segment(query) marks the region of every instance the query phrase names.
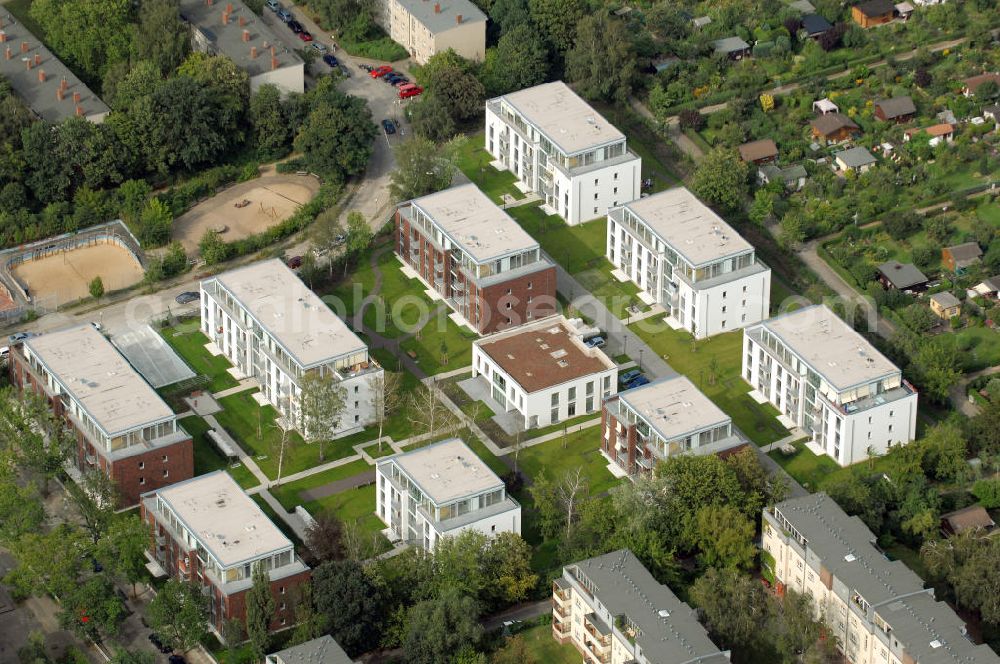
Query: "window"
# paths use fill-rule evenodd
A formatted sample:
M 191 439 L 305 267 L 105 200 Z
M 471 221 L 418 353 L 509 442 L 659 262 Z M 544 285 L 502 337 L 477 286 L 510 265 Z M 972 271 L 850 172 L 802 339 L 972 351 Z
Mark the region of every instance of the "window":
M 722 313 L 726 313 L 726 311 L 727 307 L 723 305 L 721 309 Z
M 619 175 L 616 171 L 613 175 L 613 179 L 616 180 L 618 180 Z
M 533 282 L 529 281 L 527 284 L 527 288 L 528 290 L 532 290 L 533 288 Z
M 596 179 L 595 177 L 594 184 L 596 186 L 600 185 L 599 184 L 599 179 Z M 595 197 L 596 199 L 596 196 Z
M 145 478 L 143 477 L 139 477 L 139 485 L 145 485 Z
M 726 328 L 726 322 L 727 321 L 723 320 L 721 322 L 721 328 Z
M 506 295 L 512 295 L 512 289 L 508 287 Z
M 551 406 L 555 406 L 559 404 L 559 393 L 554 391 L 551 395 Z
M 354 404 L 354 408 L 357 409 L 359 408 L 360 401 L 355 401 Z
M 359 391 L 359 386 L 355 385 L 357 386 L 354 386 L 354 392 L 356 395 Z
M 891 433 L 893 430 L 893 426 L 891 423 L 888 428 L 888 431 Z
M 508 309 L 508 310 L 512 309 L 512 303 L 508 302 L 507 304 L 506 302 L 506 309 Z
M 496 526 L 497 525 L 493 524 L 491 526 L 491 532 L 494 533 L 496 532 Z
M 168 463 L 168 455 L 163 455 L 162 458 L 162 462 L 166 463 L 167 461 Z
M 616 187 L 613 188 L 613 193 L 616 194 L 618 193 L 618 188 Z
M 165 469 L 165 470 L 162 471 L 162 474 L 163 478 L 168 478 L 169 474 L 169 471 Z
M 280 611 L 284 611 L 286 608 L 286 604 L 285 602 L 281 602 L 280 606 L 279 604 L 279 609 Z
M 727 294 L 727 291 L 723 291 L 722 293 L 722 297 L 725 298 L 726 298 Z
M 593 213 L 596 214 L 598 213 L 598 208 L 596 207 L 593 208 Z M 596 194 L 595 197 L 596 199 Z
M 286 591 L 286 587 L 285 586 L 281 586 L 280 588 L 279 586 L 279 592 L 281 595 L 285 595 Z
M 595 201 L 598 200 L 598 193 L 595 193 L 594 195 L 594 199 Z
M 142 470 L 143 468 L 144 470 L 144 462 L 140 461 L 139 463 L 138 461 L 138 469 Z M 869 419 L 870 421 L 870 418 Z
M 359 415 L 356 414 L 354 417 L 354 422 L 357 423 L 358 423 L 360 419 Z

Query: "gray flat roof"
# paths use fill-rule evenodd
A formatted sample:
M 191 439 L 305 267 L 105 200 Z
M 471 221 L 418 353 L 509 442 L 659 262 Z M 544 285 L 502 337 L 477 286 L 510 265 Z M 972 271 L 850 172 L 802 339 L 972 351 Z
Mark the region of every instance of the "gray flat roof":
M 857 591 L 892 628 L 892 633 L 915 663 L 996 664 L 1000 659 L 988 646 L 973 644 L 964 634 L 965 624 L 946 603 L 935 600 L 932 589 L 925 590 L 923 580 L 900 561 L 891 561 L 873 544 L 876 537 L 857 516 L 848 516 L 834 500 L 823 492 L 779 502 L 775 507 L 807 541 L 807 545 L 820 559 L 820 563 L 852 591 Z
M 835 153 L 833 156 L 848 167 L 855 168 L 876 163 L 878 159 L 865 148 L 859 146 L 854 147 Z
M 535 86 L 500 97 L 513 107 L 530 123 L 536 127 L 554 144 L 569 156 L 598 146 L 625 140 L 625 135 L 609 122 L 560 80 Z
M 10 48 L 12 56 L 9 60 L 0 53 L 0 76 L 9 81 L 12 88 L 30 109 L 45 121 L 56 123 L 75 116 L 77 106 L 81 107 L 81 116 L 88 118 L 100 119 L 110 111 L 109 107 L 81 81 L 37 38 L 22 24 L 6 14 L 1 33 L 7 37 L 3 48 Z M 56 96 L 63 80 L 66 86 L 61 100 Z M 27 44 L 27 52 L 21 52 L 22 44 Z M 80 94 L 79 102 L 74 102 L 74 94 Z M 26 68 L 28 59 L 33 64 L 31 69 Z M 40 81 L 40 72 L 44 72 L 45 81 Z M 40 63 L 34 65 L 36 55 Z
M 311 367 L 347 355 L 367 351 L 367 346 L 341 319 L 280 260 L 270 259 L 232 270 L 203 281 L 203 285 L 214 280 L 221 284 L 258 322 L 270 334 L 304 367 Z
M 473 22 L 485 22 L 487 17 L 477 6 L 468 0 L 399 0 L 400 4 L 406 9 L 409 14 L 422 24 L 433 34 L 441 33 L 458 26 Z M 461 16 L 461 22 L 457 21 Z
M 352 664 L 351 660 L 341 646 L 329 634 L 269 655 L 269 658 L 274 658 L 280 664 Z
M 102 334 L 88 324 L 27 339 L 24 344 L 80 405 L 107 434 L 112 435 L 138 428 L 148 424 L 173 419 L 174 413 L 157 393 Z
M 960 300 L 951 293 L 946 291 L 936 293 L 930 296 L 930 299 L 937 303 L 940 306 L 946 308 L 958 306 L 961 304 Z
M 780 315 L 763 322 L 762 326 L 783 341 L 786 345 L 829 383 L 840 391 L 899 372 L 898 368 L 861 335 L 836 315 L 825 305 L 819 304 Z
M 709 639 L 706 629 L 698 622 L 695 611 L 677 597 L 668 587 L 657 582 L 652 575 L 628 549 L 623 549 L 566 566 L 572 575 L 576 569 L 594 585 L 594 597 L 615 617 L 623 614 L 642 631 L 635 642 L 647 660 L 653 664 L 697 663 L 702 664 L 728 662 L 729 658 Z
M 504 486 L 503 482 L 460 438 L 452 438 L 413 451 L 395 455 L 380 463 L 395 463 L 435 504 L 442 505 L 461 498 Z
M 713 46 L 716 53 L 727 53 L 739 52 L 750 48 L 750 45 L 740 37 L 734 36 L 713 41 Z
M 623 206 L 637 216 L 657 235 L 694 266 L 702 265 L 729 256 L 753 250 L 753 246 L 734 229 L 685 187 L 675 187 L 627 204 Z
M 731 422 L 731 418 L 709 399 L 685 375 L 656 381 L 649 384 L 620 393 L 620 399 L 641 416 L 662 436 L 667 440 L 696 431 L 725 424 Z
M 451 188 L 410 201 L 433 220 L 448 237 L 479 263 L 487 262 L 506 255 L 540 247 L 538 243 L 474 184 L 469 183 Z
M 227 472 L 220 470 L 162 488 L 155 492 L 170 508 L 206 549 L 225 567 L 252 560 L 291 547 L 292 543 L 271 521 L 256 503 L 250 498 Z
M 928 279 L 914 264 L 910 263 L 903 264 L 896 260 L 892 260 L 879 265 L 878 269 L 879 273 L 883 275 L 897 288 L 904 289 L 915 285 L 927 283 Z
M 203 0 L 180 0 L 180 11 L 183 17 L 200 31 L 218 52 L 227 56 L 252 77 L 265 73 L 272 70 L 271 48 L 273 47 L 278 69 L 304 63 L 295 51 L 287 49 L 263 20 L 239 0 L 220 0 L 209 5 Z M 222 17 L 229 3 L 233 6 L 227 24 L 223 24 Z M 251 47 L 257 47 L 257 57 L 251 57 Z M 244 30 L 249 31 L 249 41 L 244 41 Z M 241 18 L 245 24 L 240 26 Z

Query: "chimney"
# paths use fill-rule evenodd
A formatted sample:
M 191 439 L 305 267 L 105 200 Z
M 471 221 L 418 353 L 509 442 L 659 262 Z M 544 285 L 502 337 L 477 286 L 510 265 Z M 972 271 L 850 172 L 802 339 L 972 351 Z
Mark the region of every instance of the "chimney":
M 0 31 L 0 43 L 5 43 L 7 40 L 7 35 L 4 31 Z
M 254 60 L 257 56 L 257 48 L 256 46 L 252 46 L 250 50 L 250 57 Z
M 435 13 L 440 13 L 441 11 L 441 6 L 439 2 L 436 2 L 434 8 Z
M 462 22 L 463 17 L 461 14 L 457 14 L 459 15 L 456 15 L 456 24 L 461 24 Z
M 12 57 L 12 50 L 10 47 L 6 47 L 5 52 L 5 58 L 9 61 Z
M 22 53 L 26 53 L 29 51 L 29 47 L 28 42 L 24 41 L 22 41 L 20 47 L 21 54 Z
M 60 90 L 64 92 L 68 89 L 68 83 L 67 79 L 63 78 L 62 78 L 60 82 Z
M 64 98 L 64 93 L 62 89 L 61 88 L 57 88 L 57 90 L 56 97 L 58 101 L 62 101 Z
M 239 25 L 242 27 L 246 25 L 246 18 L 242 15 L 241 15 L 238 20 Z
M 77 105 L 75 109 L 75 113 L 77 117 L 82 117 L 84 113 L 83 108 L 82 106 L 78 105 Z
M 41 55 L 37 53 L 34 56 L 34 65 L 38 67 L 41 63 Z
M 271 62 L 271 68 L 272 70 L 276 70 L 278 68 L 279 62 L 277 58 L 276 57 L 272 57 Z
M 79 104 L 81 100 L 81 93 L 79 92 L 74 92 L 72 96 L 73 102 L 75 104 Z
M 245 29 L 244 29 L 242 33 L 242 39 L 245 43 L 250 41 L 250 31 Z
M 46 79 L 46 75 L 44 70 L 40 69 L 39 68 L 38 75 L 38 79 L 39 83 L 44 83 Z
M 27 59 L 25 60 L 26 64 L 26 69 L 31 71 L 33 62 L 31 59 Z
M 272 58 L 275 58 L 276 56 L 276 50 L 275 46 L 272 45 L 270 48 Z

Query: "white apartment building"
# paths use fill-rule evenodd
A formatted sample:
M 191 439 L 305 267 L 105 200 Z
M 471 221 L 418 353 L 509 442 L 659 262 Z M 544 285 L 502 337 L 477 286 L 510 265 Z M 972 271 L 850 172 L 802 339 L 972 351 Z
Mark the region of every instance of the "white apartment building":
M 466 530 L 474 530 L 492 536 L 502 532 L 521 533 L 521 507 L 506 491 L 504 482 L 460 439 L 452 438 L 418 449 L 379 460 L 376 467 L 377 493 L 376 514 L 388 525 L 389 538 L 394 541 L 401 540 L 431 552 L 440 538 L 456 535 Z
M 716 453 L 744 444 L 733 430 L 731 418 L 702 393 L 686 376 L 676 376 L 628 390 L 606 400 L 603 407 L 601 452 L 629 476 L 651 472 L 658 461 L 681 454 L 707 455 Z
M 487 17 L 477 6 L 468 0 L 379 0 L 376 19 L 392 39 L 404 47 L 417 64 L 425 64 L 429 58 L 437 53 L 451 49 L 464 58 L 479 63 L 485 58 Z
M 358 431 L 375 420 L 374 388 L 376 375 L 383 370 L 370 356 L 366 344 L 312 291 L 279 259 L 271 259 L 223 273 L 201 282 L 201 329 L 242 374 L 256 378 L 260 382 L 262 396 L 295 428 L 302 429 L 300 402 L 302 377 L 311 372 L 332 375 L 342 387 L 345 404 L 337 437 Z
M 933 588 L 924 588 L 924 582 L 901 561 L 890 561 L 876 545 L 876 537 L 857 516 L 848 516 L 827 494 L 819 493 L 784 501 L 764 510 L 762 529 L 763 563 L 773 571 L 778 594 L 791 589 L 811 597 L 816 615 L 823 620 L 851 664 L 1000 664 L 1000 659 L 987 645 L 975 645 L 968 637 L 965 624 L 945 602 L 935 600 Z
M 769 311 L 771 270 L 757 258 L 753 246 L 684 187 L 676 187 L 626 204 L 608 212 L 607 259 L 644 292 L 639 296 L 649 304 L 658 303 L 667 311 L 666 321 L 673 327 L 686 330 L 699 339 L 751 325 L 767 318 Z
M 753 388 L 751 396 L 760 402 L 769 402 L 779 410 L 783 424 L 800 427 L 813 437 L 809 445 L 817 454 L 827 454 L 843 467 L 867 459 L 870 450 L 881 456 L 892 446 L 912 441 L 916 431 L 917 392 L 902 376 L 901 371 L 859 334 L 824 305 L 815 305 L 781 315 L 744 330 L 743 377 Z
M 553 637 L 561 643 L 571 643 L 582 653 L 584 664 L 722 664 L 730 661 L 730 653 L 719 649 L 709 638 L 706 630 L 697 620 L 696 612 L 683 602 L 666 586 L 659 584 L 630 550 L 622 549 L 564 567 L 562 575 L 553 581 L 552 622 Z
M 611 208 L 639 198 L 641 191 L 641 158 L 627 150 L 625 136 L 561 81 L 543 84 L 489 100 L 486 104 L 486 149 L 495 159 L 494 165 L 517 176 L 519 189 L 536 193 L 543 199 L 543 210 L 561 216 L 570 226 L 604 215 Z
M 515 411 L 521 415 L 523 430 L 544 427 L 581 415 L 598 412 L 604 399 L 617 392 L 617 366 L 601 349 L 587 347 L 574 327 L 560 314 L 477 340 L 473 343 L 472 362 L 472 376 L 481 378 L 489 387 L 491 397 L 506 412 Z

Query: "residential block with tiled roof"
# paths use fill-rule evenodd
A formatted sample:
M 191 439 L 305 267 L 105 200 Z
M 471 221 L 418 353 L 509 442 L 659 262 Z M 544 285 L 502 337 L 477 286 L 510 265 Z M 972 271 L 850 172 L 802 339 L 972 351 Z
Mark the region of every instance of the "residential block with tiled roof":
M 485 58 L 487 17 L 471 0 L 378 0 L 376 18 L 392 39 L 404 47 L 416 64 L 425 64 L 431 56 L 451 49 L 460 56 L 471 61 L 480 62 Z

